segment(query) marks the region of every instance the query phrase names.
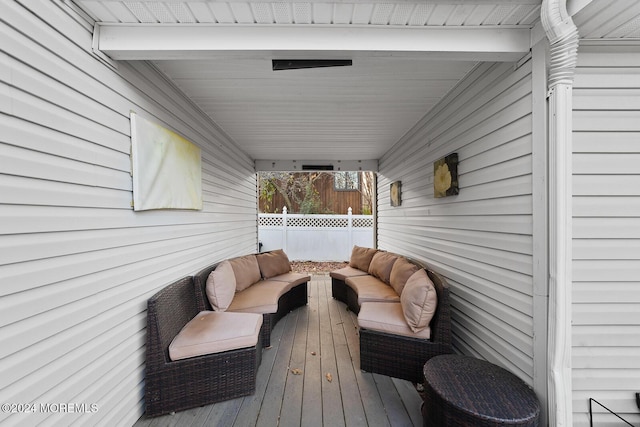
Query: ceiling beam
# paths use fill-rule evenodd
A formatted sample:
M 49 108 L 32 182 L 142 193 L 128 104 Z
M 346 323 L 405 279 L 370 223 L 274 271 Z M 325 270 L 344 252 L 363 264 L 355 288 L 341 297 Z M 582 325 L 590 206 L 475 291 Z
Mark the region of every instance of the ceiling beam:
M 365 52 L 369 54 L 415 56 L 441 59 L 481 61 L 515 61 L 530 51 L 530 30 L 518 28 L 442 27 L 341 26 L 335 25 L 290 25 L 286 26 L 268 25 L 172 24 L 96 24 L 94 46 L 112 59 L 123 60 L 208 59 L 230 54 L 268 54 L 275 57 L 279 55 L 313 55 L 317 59 L 337 53 Z

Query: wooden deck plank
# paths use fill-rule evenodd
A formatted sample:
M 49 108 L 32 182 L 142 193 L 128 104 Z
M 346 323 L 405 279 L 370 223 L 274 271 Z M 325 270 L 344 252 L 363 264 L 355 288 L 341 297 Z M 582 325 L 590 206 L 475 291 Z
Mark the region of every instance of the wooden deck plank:
M 378 374 L 373 374 L 374 379 L 384 405 L 385 410 L 391 426 L 408 426 L 413 425 L 411 420 L 392 381 L 391 377 Z
M 278 425 L 283 401 L 282 398 L 284 391 L 287 378 L 291 374 L 289 364 L 294 341 L 295 331 L 299 310 L 295 310 L 279 321 L 283 323 L 283 333 L 282 337 L 277 345 L 277 349 L 272 349 L 277 351 L 276 357 L 266 391 L 266 396 L 281 396 L 281 399 L 265 399 L 261 407 L 256 426 L 272 427 Z
M 286 379 L 282 408 L 279 421 L 280 427 L 295 427 L 301 425 L 301 414 L 304 385 L 304 373 L 306 369 L 305 363 L 306 359 L 305 355 L 307 346 L 308 310 L 302 309 L 297 309 L 298 316 L 295 328 L 294 340 L 289 363 L 289 372 Z
M 410 418 L 414 426 L 422 426 L 423 420 L 421 413 L 422 398 L 420 396 L 417 392 L 415 386 L 410 382 L 402 380 L 396 378 L 392 378 L 392 381 Z
M 366 417 L 359 391 L 354 369 L 354 365 L 352 359 L 352 355 L 349 349 L 347 341 L 347 334 L 352 333 L 354 328 L 350 318 L 346 319 L 341 315 L 345 310 L 338 302 L 330 298 L 328 301 L 330 320 L 334 338 L 334 345 L 335 357 L 337 364 L 338 374 L 336 379 L 339 381 L 342 397 L 344 412 L 346 426 L 353 426 L 358 427 L 366 424 Z
M 301 421 L 301 426 L 318 427 L 323 427 L 322 412 L 322 395 L 320 386 L 322 379 L 320 348 L 320 329 L 318 280 L 311 280 L 309 287 L 309 300 L 307 310 L 308 327 L 307 334 L 307 350 L 305 362 L 303 399 Z
M 352 358 L 355 376 L 358 387 L 360 398 L 363 404 L 367 421 L 367 425 L 371 427 L 385 427 L 390 426 L 381 397 L 372 374 L 364 372 L 360 370 L 359 343 L 359 336 L 357 328 L 357 316 L 352 312 L 347 309 L 345 304 L 336 302 L 341 309 L 341 316 L 344 322 L 349 326 L 344 329 Z
M 271 335 L 271 347 L 263 349 L 261 364 L 258 370 L 256 380 L 256 390 L 253 395 L 245 397 L 242 403 L 235 425 L 242 426 L 254 426 L 256 425 L 262 403 L 265 398 L 267 388 L 276 358 L 278 346 L 284 331 L 284 322 L 280 321 L 273 329 Z
M 329 300 L 333 301 L 327 291 L 326 286 L 318 286 L 319 299 L 319 315 L 322 320 L 320 324 L 321 356 L 321 366 L 323 378 L 321 379 L 322 397 L 323 421 L 324 425 L 339 426 L 345 426 L 344 413 L 342 402 L 342 397 L 339 384 L 333 332 L 330 320 L 329 307 Z M 328 381 L 327 375 L 334 377 L 337 381 Z
M 360 371 L 359 362 L 359 340 L 356 315 L 346 309 L 346 305 L 331 298 L 331 284 L 328 276 L 313 276 L 309 286 L 309 303 L 287 315 L 276 324 L 272 332 L 270 348 L 264 349 L 256 383 L 256 391 L 253 395 L 192 409 L 175 414 L 149 419 L 143 416 L 134 427 L 159 427 L 216 425 L 224 427 L 271 426 L 291 427 L 300 426 L 323 427 L 344 426 L 418 426 L 422 424 L 420 409 L 421 399 L 413 384 L 406 381 Z M 301 376 L 290 373 L 293 368 L 301 369 Z M 332 373 L 332 382 L 327 381 L 326 373 Z

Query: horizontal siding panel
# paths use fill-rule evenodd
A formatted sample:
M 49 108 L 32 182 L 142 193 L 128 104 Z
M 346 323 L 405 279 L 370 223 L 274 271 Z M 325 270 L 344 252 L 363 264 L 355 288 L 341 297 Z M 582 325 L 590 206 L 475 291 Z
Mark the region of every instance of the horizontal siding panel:
M 49 128 L 38 126 L 15 117 L 0 115 L 0 125 L 4 131 L 0 135 L 0 141 L 9 145 L 17 146 L 37 152 L 49 154 L 68 159 L 122 171 L 131 171 L 131 161 L 128 150 L 126 153 L 106 147 L 69 135 L 57 132 Z
M 605 260 L 636 260 L 640 259 L 640 239 L 574 239 L 573 244 L 573 258 L 577 260 L 590 260 L 594 259 Z
M 616 276 L 612 274 L 608 281 L 584 282 L 574 282 L 573 287 L 573 300 L 575 304 L 584 303 L 640 303 L 640 280 L 625 282 L 615 281 Z
M 581 347 L 573 349 L 573 367 L 576 369 L 634 369 L 638 369 L 638 360 L 640 360 L 640 349 L 636 348 L 615 348 L 599 347 L 595 348 L 591 347 L 587 348 Z
M 575 89 L 573 92 L 573 105 L 574 111 L 579 110 L 607 110 L 611 111 L 620 110 L 640 110 L 640 89 L 624 88 L 626 89 Z
M 527 155 L 519 158 L 517 158 L 493 165 L 468 173 L 463 170 L 459 170 L 460 180 L 468 187 L 472 185 L 489 182 L 498 181 L 521 175 L 530 175 L 532 171 L 531 155 Z
M 613 211 L 619 217 L 632 217 L 636 218 L 640 217 L 640 198 L 624 196 L 608 196 L 595 196 L 591 197 L 583 196 L 577 196 L 573 198 L 572 204 L 574 217 L 610 217 Z
M 590 326 L 577 326 L 573 328 L 572 335 L 572 342 L 574 347 L 640 347 L 640 337 L 637 326 L 625 325 L 617 325 L 613 326 L 607 325 L 594 325 Z
M 473 321 L 481 325 L 492 325 L 491 330 L 502 336 L 507 334 L 510 338 L 506 341 L 518 343 L 515 347 L 528 354 L 532 350 L 530 338 L 533 336 L 533 330 L 528 318 L 532 312 L 523 312 L 516 310 L 511 307 L 502 307 L 500 311 L 496 311 L 496 301 L 477 290 L 460 286 L 460 290 L 454 299 L 453 303 L 459 311 L 473 316 Z M 509 295 L 505 293 L 501 296 L 506 299 L 500 301 L 509 301 L 514 300 L 513 305 L 517 305 L 523 300 L 517 295 Z
M 573 305 L 573 312 L 572 317 L 574 325 L 635 325 L 640 323 L 640 312 L 637 304 L 631 303 L 626 304 L 624 303 L 606 304 L 602 303 L 588 304 L 576 304 Z
M 477 311 L 473 311 L 469 314 L 474 317 L 467 316 L 462 309 L 456 319 L 456 324 L 462 329 L 473 335 L 483 342 L 490 343 L 493 350 L 503 354 L 514 354 L 516 357 L 511 358 L 511 362 L 518 366 L 519 370 L 525 373 L 527 377 L 533 376 L 533 370 L 530 357 L 527 356 L 527 349 L 530 353 L 531 348 L 526 345 L 519 347 L 516 344 L 523 341 L 531 341 L 530 337 L 521 339 L 517 339 L 507 334 L 502 335 L 500 329 L 490 323 L 486 324 L 477 322 L 482 318 Z
M 573 218 L 574 225 L 573 229 L 574 239 L 636 239 L 640 238 L 640 227 L 638 227 L 638 219 L 625 217 L 613 218 Z
M 597 196 L 640 196 L 640 175 L 628 175 L 624 176 L 610 175 L 577 175 L 573 177 L 573 192 L 574 196 L 588 196 L 592 195 Z
M 622 68 L 612 69 L 592 67 L 594 68 L 582 69 L 575 75 L 574 86 L 575 89 L 590 88 L 632 89 L 640 87 L 640 76 L 637 71 L 637 68 Z
M 600 153 L 594 154 L 584 154 L 574 153 L 573 158 L 573 173 L 582 175 L 586 174 L 591 175 L 627 175 L 631 174 L 640 175 L 640 153 L 619 153 L 604 154 Z
M 573 120 L 574 131 L 609 131 L 636 132 L 640 131 L 640 111 L 632 111 L 627 110 L 623 111 L 574 111 Z
M 78 184 L 71 184 L 52 181 L 44 181 L 37 179 L 4 175 L 0 175 L 0 191 L 3 203 L 16 205 L 25 204 L 47 206 L 88 207 L 92 207 L 116 209 L 131 209 L 132 195 L 131 191 L 118 190 L 96 187 L 89 187 Z
M 9 175 L 26 176 L 48 181 L 52 181 L 115 189 L 119 190 L 132 191 L 132 179 L 129 171 L 118 171 L 59 157 L 53 157 L 47 154 L 35 152 L 0 143 L 0 156 L 3 160 L 3 172 Z
M 0 205 L 0 234 L 16 234 L 34 232 L 78 231 L 92 229 L 108 229 L 147 226 L 157 226 L 165 224 L 171 224 L 238 223 L 242 223 L 248 220 L 255 222 L 255 218 L 251 218 L 239 216 L 240 212 L 232 212 L 219 216 L 205 212 L 167 211 L 150 211 L 139 215 L 132 210 L 127 211 L 108 209 L 82 209 L 62 207 L 50 207 Z
M 574 153 L 632 153 L 637 152 L 637 144 L 640 139 L 640 132 L 589 132 L 583 131 L 573 133 L 573 149 Z
M 631 370 L 619 369 L 584 370 L 574 369 L 573 384 L 575 390 L 590 390 L 594 382 L 601 388 L 607 390 L 625 390 L 636 391 L 638 383 L 640 385 L 640 369 Z
M 640 260 L 574 260 L 573 275 L 574 280 L 579 281 L 621 281 L 626 282 L 638 280 L 638 273 L 640 270 Z
M 20 90 L 31 95 L 36 96 L 44 101 L 57 105 L 64 109 L 90 121 L 95 122 L 126 135 L 130 134 L 129 116 L 121 114 L 85 95 L 75 91 L 70 91 L 68 86 L 61 83 L 48 75 L 34 69 L 20 62 L 13 60 L 6 55 L 0 55 L 0 63 L 11 61 L 12 74 L 8 83 Z
M 3 387 L 0 391 L 0 401 L 35 401 L 64 402 L 89 401 L 99 405 L 100 411 L 92 416 L 41 414 L 26 423 L 58 424 L 131 425 L 143 413 L 145 308 L 147 299 L 162 286 L 216 261 L 257 250 L 256 179 L 252 161 L 226 134 L 148 62 L 122 62 L 112 69 L 92 52 L 92 28 L 63 1 L 53 0 L 49 2 L 8 2 L 4 8 L 0 36 L 0 154 L 6 165 L 0 176 L 0 235 L 0 275 L 3 308 L 0 312 L 0 331 Z M 131 209 L 130 140 L 129 114 L 132 110 L 184 136 L 202 148 L 204 206 L 202 211 L 175 210 L 136 212 Z M 21 419 L 0 413 L 0 422 L 24 424 Z
M 481 64 L 446 96 L 446 100 L 425 117 L 392 149 L 379 162 L 378 187 L 378 244 L 380 248 L 421 259 L 445 277 L 451 286 L 454 345 L 457 351 L 485 359 L 510 369 L 531 385 L 533 377 L 533 249 L 532 232 L 533 192 L 531 65 L 529 60 L 516 70 L 511 64 Z M 460 160 L 458 166 L 460 194 L 440 199 L 433 198 L 433 162 L 452 152 L 457 152 Z M 402 206 L 389 207 L 389 183 L 402 180 Z
M 30 121 L 73 136 L 117 150 L 124 153 L 130 153 L 130 137 L 107 128 L 97 123 L 84 121 L 79 116 L 56 105 L 52 105 L 41 99 L 29 94 L 27 94 L 0 82 L 0 96 L 12 99 L 10 110 L 1 106 L 0 113 L 12 115 L 26 121 Z
M 413 244 L 419 246 L 427 246 L 422 243 L 424 239 L 435 239 L 489 248 L 499 250 L 531 255 L 531 237 L 526 235 L 506 234 L 500 234 L 489 232 L 443 229 L 427 227 L 414 227 L 416 228 L 385 225 L 381 226 L 389 233 L 403 233 L 403 237 L 407 243 Z

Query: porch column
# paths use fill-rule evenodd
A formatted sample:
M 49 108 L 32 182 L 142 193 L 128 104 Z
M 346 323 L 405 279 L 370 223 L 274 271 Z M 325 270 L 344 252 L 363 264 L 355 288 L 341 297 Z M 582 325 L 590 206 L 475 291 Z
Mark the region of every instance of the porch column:
M 548 358 L 549 374 L 549 426 L 570 427 L 572 422 L 571 340 L 572 286 L 572 90 L 574 73 L 577 59 L 578 37 L 577 29 L 566 9 L 566 0 L 543 0 L 541 10 L 541 21 L 550 44 L 550 66 L 548 78 L 549 138 L 549 328 Z

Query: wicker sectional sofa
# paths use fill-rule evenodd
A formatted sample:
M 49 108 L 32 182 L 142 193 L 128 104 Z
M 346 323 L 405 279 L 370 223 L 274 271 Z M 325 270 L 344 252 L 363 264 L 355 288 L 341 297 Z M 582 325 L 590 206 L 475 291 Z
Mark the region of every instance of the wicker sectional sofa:
M 257 370 L 260 363 L 263 347 L 269 346 L 271 330 L 277 321 L 293 309 L 307 304 L 307 286 L 310 276 L 291 272 L 288 259 L 282 250 L 226 260 L 203 269 L 194 276 L 185 277 L 165 287 L 148 300 L 145 384 L 145 407 L 148 418 L 247 395 L 254 394 Z
M 292 272 L 287 255 L 281 249 L 254 255 L 248 255 L 220 262 L 204 268 L 193 276 L 198 310 L 225 310 L 231 312 L 257 313 L 263 315 L 262 342 L 264 347 L 269 347 L 271 332 L 277 321 L 294 309 L 307 304 L 309 275 Z M 229 275 L 234 275 L 235 286 L 229 288 L 228 294 L 232 297 L 225 300 L 224 291 Z M 216 281 L 222 284 L 223 291 L 216 285 Z
M 452 353 L 449 290 L 444 278 L 427 268 L 421 263 L 393 253 L 355 246 L 348 266 L 331 272 L 332 294 L 334 298 L 347 304 L 348 308 L 358 315 L 360 346 L 360 368 L 364 371 L 377 373 L 408 380 L 417 383 L 423 383 L 422 368 L 426 361 L 435 355 Z

